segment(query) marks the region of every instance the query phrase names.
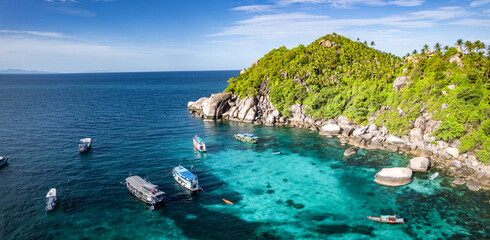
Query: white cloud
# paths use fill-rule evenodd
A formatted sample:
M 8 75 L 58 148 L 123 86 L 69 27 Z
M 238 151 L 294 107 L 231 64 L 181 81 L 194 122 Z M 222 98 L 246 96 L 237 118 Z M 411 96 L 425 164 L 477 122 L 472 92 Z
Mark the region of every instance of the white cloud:
M 264 12 L 269 11 L 273 9 L 273 6 L 271 5 L 245 5 L 247 6 L 243 6 L 232 8 L 231 10 L 237 11 L 252 12 Z
M 489 2 L 490 4 L 490 0 L 479 0 L 471 2 L 470 6 L 472 7 L 476 7 L 488 4 Z
M 249 38 L 258 38 L 262 39 L 273 38 L 278 38 L 303 34 L 309 35 L 316 35 L 320 32 L 327 32 L 336 31 L 352 27 L 369 26 L 373 25 L 406 28 L 426 28 L 434 26 L 438 24 L 442 24 L 441 20 L 446 20 L 464 16 L 466 13 L 462 8 L 456 7 L 444 7 L 434 10 L 430 10 L 418 11 L 404 14 L 373 18 L 345 19 L 333 19 L 328 16 L 303 13 L 297 13 L 264 14 L 254 16 L 244 20 L 238 21 L 231 26 L 224 28 L 221 32 L 208 35 L 209 36 L 246 36 Z
M 461 25 L 471 27 L 490 27 L 490 20 L 476 19 L 463 19 L 458 21 L 452 22 L 449 24 L 457 25 Z
M 425 2 L 422 0 L 394 0 L 390 1 L 382 0 L 278 0 L 276 4 L 283 6 L 294 4 L 313 4 L 317 5 L 321 4 L 326 5 L 337 8 L 348 8 L 352 7 L 356 5 L 381 6 L 395 5 L 396 6 L 407 7 L 420 6 Z
M 0 30 L 0 33 L 8 34 L 23 35 L 29 35 L 45 37 L 58 38 L 73 38 L 70 36 L 68 36 L 61 33 L 55 32 L 48 32 L 34 31 L 30 31 L 12 30 Z

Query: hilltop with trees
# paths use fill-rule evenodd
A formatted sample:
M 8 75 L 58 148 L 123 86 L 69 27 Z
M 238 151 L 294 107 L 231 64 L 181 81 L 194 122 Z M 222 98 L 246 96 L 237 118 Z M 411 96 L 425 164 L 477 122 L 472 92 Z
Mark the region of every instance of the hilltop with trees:
M 393 135 L 407 135 L 417 118 L 423 113 L 429 113 L 433 119 L 443 121 L 432 135 L 437 140 L 452 141 L 459 138 L 459 152 L 474 151 L 480 160 L 486 163 L 490 162 L 490 55 L 483 42 L 457 40 L 454 46 L 442 46 L 438 42 L 431 48 L 426 44 L 420 51 L 414 50 L 411 54 L 401 57 L 374 49 L 375 43 L 354 41 L 334 33 L 320 38 L 307 46 L 300 45 L 292 49 L 283 47 L 272 50 L 236 78 L 231 78 L 226 91 L 242 97 L 268 95 L 273 105 L 286 117 L 291 115 L 290 109 L 293 104 L 305 105 L 306 113 L 317 119 L 330 119 L 343 115 L 357 124 L 375 123 L 379 126 L 384 125 Z

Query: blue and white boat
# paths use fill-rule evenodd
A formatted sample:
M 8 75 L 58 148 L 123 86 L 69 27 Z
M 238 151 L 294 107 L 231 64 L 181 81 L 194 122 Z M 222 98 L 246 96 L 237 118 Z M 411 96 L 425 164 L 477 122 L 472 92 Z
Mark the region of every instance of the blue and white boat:
M 259 139 L 255 136 L 253 134 L 245 133 L 243 134 L 234 134 L 235 138 L 243 142 L 252 143 L 257 143 Z
M 90 138 L 83 138 L 85 139 L 81 139 L 79 143 L 79 152 L 82 153 L 88 151 L 91 147 L 92 143 L 92 139 Z
M 195 175 L 185 168 L 181 166 L 179 166 L 174 168 L 172 173 L 175 180 L 181 185 L 191 191 L 196 191 L 201 189 L 199 185 L 198 179 Z
M 0 156 L 0 167 L 8 164 L 8 157 L 4 157 Z
M 46 205 L 45 209 L 46 211 L 50 211 L 54 210 L 55 207 L 57 203 L 57 195 L 56 188 L 52 188 L 47 194 L 46 197 Z

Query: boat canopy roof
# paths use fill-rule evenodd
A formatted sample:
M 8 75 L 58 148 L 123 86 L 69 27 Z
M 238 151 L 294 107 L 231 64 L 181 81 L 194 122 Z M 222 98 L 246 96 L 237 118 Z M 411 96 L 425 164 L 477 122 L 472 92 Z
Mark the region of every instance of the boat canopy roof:
M 80 142 L 83 142 L 88 143 L 92 141 L 92 139 L 90 138 L 83 138 L 85 139 L 80 139 Z
M 54 188 L 50 189 L 51 190 L 47 193 L 46 197 L 48 198 L 51 197 L 55 197 L 56 195 L 56 188 Z
M 127 178 L 126 177 L 126 182 L 130 183 L 133 187 L 138 188 L 138 189 L 143 187 L 149 190 L 154 189 L 152 188 L 157 188 L 158 186 L 145 181 L 141 177 L 137 176 L 131 176 Z
M 177 166 L 179 167 L 175 167 L 174 170 L 184 178 L 188 180 L 194 180 L 198 178 L 192 173 L 185 168 L 181 166 Z
M 199 137 L 196 136 L 194 139 L 198 142 L 201 143 L 203 143 L 203 140 Z
M 6 159 L 4 157 L 0 156 L 0 161 Z

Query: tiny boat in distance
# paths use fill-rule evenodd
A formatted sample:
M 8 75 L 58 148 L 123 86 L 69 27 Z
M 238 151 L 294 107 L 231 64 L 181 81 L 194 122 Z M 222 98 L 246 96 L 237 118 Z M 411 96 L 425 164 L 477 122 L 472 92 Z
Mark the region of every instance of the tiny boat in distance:
M 403 224 L 405 223 L 403 218 L 398 217 L 400 216 L 394 215 L 381 215 L 381 217 L 375 217 L 367 216 L 368 219 L 379 222 L 393 224 Z
M 181 166 L 180 166 L 173 168 L 172 174 L 175 180 L 178 183 L 184 187 L 191 191 L 196 191 L 201 189 L 197 178 L 195 175 L 185 168 Z
M 193 138 L 193 144 L 196 150 L 198 150 L 200 152 L 205 152 L 207 151 L 206 146 L 202 139 L 196 135 Z
M 0 156 L 0 167 L 8 164 L 8 157 L 4 157 Z
M 85 139 L 81 139 L 79 143 L 79 152 L 82 153 L 87 151 L 91 148 L 92 140 L 91 138 L 83 138 Z
M 439 173 L 437 172 L 435 173 L 428 178 L 431 180 L 433 180 L 439 176 Z
M 162 202 L 165 198 L 165 192 L 158 189 L 158 186 L 144 180 L 138 176 L 131 176 L 125 179 L 126 185 L 129 191 L 138 198 L 143 201 L 149 204 L 153 205 Z
M 235 138 L 243 142 L 250 143 L 257 143 L 258 141 L 258 137 L 254 136 L 253 134 L 245 133 L 243 134 L 234 134 Z
M 56 188 L 53 188 L 47 193 L 46 198 L 46 205 L 45 210 L 47 211 L 51 211 L 55 208 L 57 201 L 57 197 Z

